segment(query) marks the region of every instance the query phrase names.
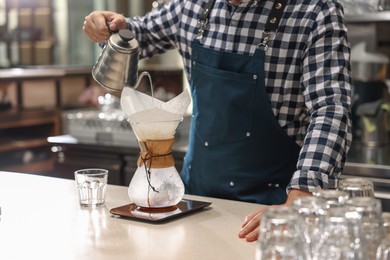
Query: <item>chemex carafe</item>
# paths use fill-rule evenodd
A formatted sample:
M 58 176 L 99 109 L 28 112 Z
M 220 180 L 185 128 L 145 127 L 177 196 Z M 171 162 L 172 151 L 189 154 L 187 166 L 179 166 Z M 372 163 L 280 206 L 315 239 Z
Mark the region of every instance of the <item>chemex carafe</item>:
M 92 70 L 92 75 L 96 82 L 110 91 L 121 92 L 125 86 L 137 88 L 142 77 L 138 77 L 139 46 L 138 42 L 135 38 L 135 36 L 131 31 L 126 29 L 127 30 L 119 30 L 119 32 L 111 35 L 96 63 Z
M 123 89 L 121 97 L 121 107 L 135 134 L 141 149 L 140 155 L 137 162 L 137 168 L 131 181 L 129 186 L 128 193 L 130 198 L 138 207 L 144 211 L 159 209 L 161 211 L 170 210 L 174 210 L 176 205 L 180 202 L 184 194 L 184 185 L 176 168 L 172 152 L 176 131 L 190 102 L 190 93 L 186 90 L 171 100 L 164 102 L 135 89 L 127 87 Z

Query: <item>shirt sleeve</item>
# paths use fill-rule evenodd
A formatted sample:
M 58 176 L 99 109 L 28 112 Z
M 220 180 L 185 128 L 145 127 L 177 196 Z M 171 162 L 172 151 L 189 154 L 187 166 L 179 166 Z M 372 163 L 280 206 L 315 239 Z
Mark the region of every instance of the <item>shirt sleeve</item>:
M 304 100 L 310 116 L 307 131 L 297 164 L 297 169 L 292 178 L 287 190 L 293 188 L 313 192 L 316 188 L 329 189 L 337 189 L 337 182 L 345 163 L 347 153 L 352 142 L 350 109 L 351 103 L 350 49 L 347 37 L 347 29 L 344 22 L 342 7 L 335 1 L 327 1 L 318 14 L 313 25 L 302 65 L 303 71 L 301 80 L 304 90 Z
M 140 58 L 150 57 L 156 54 L 160 54 L 177 47 L 177 42 L 176 38 L 182 10 L 185 1 L 178 1 L 174 0 L 171 1 L 160 9 L 156 11 L 152 11 L 141 17 L 137 16 L 132 18 L 127 18 L 127 21 L 129 29 L 134 32 L 139 43 L 141 51 Z

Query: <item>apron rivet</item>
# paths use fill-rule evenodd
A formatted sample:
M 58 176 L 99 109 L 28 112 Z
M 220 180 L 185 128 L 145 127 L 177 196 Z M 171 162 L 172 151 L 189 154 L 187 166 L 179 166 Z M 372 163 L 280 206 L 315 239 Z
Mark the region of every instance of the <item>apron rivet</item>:
M 205 142 L 204 145 L 207 146 L 208 146 L 208 142 Z
M 257 79 L 257 75 L 253 75 L 253 79 L 256 80 Z
M 250 131 L 249 133 L 248 131 L 246 134 L 247 137 L 250 137 L 251 135 Z
M 278 186 L 279 188 L 279 184 L 278 184 L 273 185 L 277 188 Z
M 272 183 L 268 183 L 268 187 L 272 187 Z
M 232 181 L 230 181 L 229 185 L 232 187 L 236 184 Z

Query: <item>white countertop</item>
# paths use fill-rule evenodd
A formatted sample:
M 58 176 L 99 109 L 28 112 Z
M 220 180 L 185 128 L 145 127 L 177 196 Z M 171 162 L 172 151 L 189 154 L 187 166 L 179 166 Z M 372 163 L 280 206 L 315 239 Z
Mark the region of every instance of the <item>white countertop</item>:
M 17 259 L 51 259 L 82 260 L 151 259 L 180 259 L 191 260 L 224 259 L 222 260 L 254 259 L 256 243 L 250 243 L 238 238 L 237 234 L 245 217 L 260 205 L 255 204 L 186 195 L 187 199 L 213 202 L 209 208 L 181 217 L 165 223 L 154 224 L 113 217 L 110 213 L 110 209 L 130 203 L 127 193 L 127 187 L 108 185 L 105 207 L 97 209 L 84 209 L 79 207 L 77 193 L 74 181 L 69 180 L 18 173 L 0 172 L 0 259 L 8 260 Z

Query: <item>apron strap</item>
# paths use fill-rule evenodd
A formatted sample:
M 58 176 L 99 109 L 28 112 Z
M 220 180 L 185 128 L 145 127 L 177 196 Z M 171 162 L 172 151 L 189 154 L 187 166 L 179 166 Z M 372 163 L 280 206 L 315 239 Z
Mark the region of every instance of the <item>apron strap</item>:
M 266 51 L 268 48 L 268 43 L 271 31 L 277 32 L 278 27 L 281 19 L 286 5 L 288 0 L 278 0 L 274 2 L 274 3 L 270 13 L 267 20 L 263 34 L 263 41 L 258 46 L 263 46 Z M 206 4 L 203 12 L 199 15 L 198 20 L 199 27 L 196 38 L 197 40 L 201 40 L 203 36 L 206 26 L 208 22 L 208 18 L 210 14 L 214 4 L 216 0 L 209 0 Z
M 209 0 L 206 4 L 204 11 L 199 15 L 198 21 L 199 27 L 196 38 L 197 40 L 201 40 L 203 36 L 204 31 L 208 22 L 208 18 L 210 14 L 212 8 L 215 2 L 215 0 Z
M 272 8 L 267 20 L 264 31 L 263 32 L 263 39 L 261 43 L 257 46 L 264 48 L 264 52 L 268 50 L 268 44 L 270 37 L 271 31 L 277 32 L 278 27 L 281 19 L 286 5 L 288 0 L 278 0 L 276 1 L 275 1 Z
M 199 16 L 199 20 L 204 20 L 204 21 L 208 20 L 209 15 L 213 6 L 215 2 L 215 0 L 209 0 L 206 5 L 204 10 Z
M 288 0 L 277 0 L 279 1 L 275 1 L 272 8 L 266 23 L 265 28 L 266 31 L 276 31 L 278 27 L 280 21 L 284 10 Z M 212 8 L 216 0 L 209 0 L 206 4 L 204 11 L 200 14 L 198 19 L 198 23 L 206 25 Z M 202 27 L 199 29 L 202 30 Z M 204 27 L 203 30 L 204 32 Z
M 284 11 L 284 9 L 287 4 L 287 0 L 278 0 L 274 2 L 274 3 L 268 18 L 265 27 L 265 31 L 269 31 L 267 32 L 273 31 L 277 31 L 278 27 Z

